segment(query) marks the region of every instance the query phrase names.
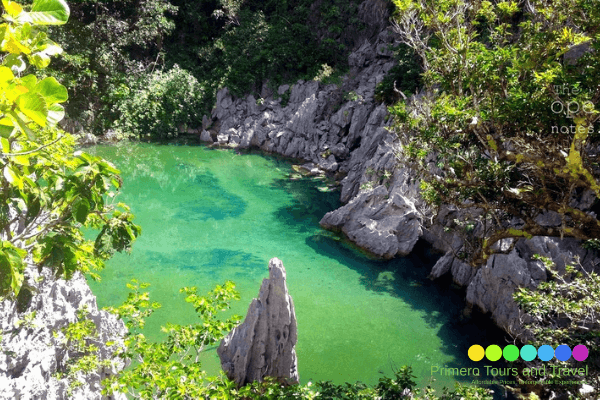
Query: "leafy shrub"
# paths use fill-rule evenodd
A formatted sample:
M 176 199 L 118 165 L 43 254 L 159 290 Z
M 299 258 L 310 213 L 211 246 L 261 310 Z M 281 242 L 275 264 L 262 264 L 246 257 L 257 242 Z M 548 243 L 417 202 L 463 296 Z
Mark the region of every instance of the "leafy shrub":
M 427 94 L 407 103 L 405 109 L 401 108 L 396 131 L 401 138 L 403 163 L 418 171 L 425 197 L 435 207 L 443 203 L 484 214 L 478 220 L 480 234 L 469 237 L 469 259 L 473 266 L 482 265 L 496 250 L 494 244 L 503 239 L 539 236 L 571 237 L 583 240 L 600 239 L 600 220 L 593 214 L 583 212 L 571 206 L 574 194 L 590 190 L 600 199 L 600 175 L 597 168 L 599 157 L 591 149 L 598 145 L 597 133 L 600 126 L 598 83 L 600 75 L 600 39 L 597 34 L 600 16 L 587 0 L 537 0 L 532 3 L 449 0 L 434 2 L 423 0 L 396 0 L 395 28 L 401 39 L 419 55 L 424 67 L 423 79 Z M 562 216 L 562 226 L 555 228 L 540 224 L 537 216 L 551 210 Z M 569 51 L 586 47 L 590 49 L 576 60 Z M 504 222 L 512 219 L 518 220 L 519 230 Z
M 421 76 L 422 68 L 419 62 L 419 58 L 415 51 L 406 45 L 402 44 L 393 49 L 395 58 L 397 63 L 387 74 L 383 80 L 377 85 L 375 93 L 375 100 L 388 104 L 392 104 L 402 99 L 401 96 L 395 89 L 402 91 L 407 97 L 416 92 L 421 83 Z
M 202 121 L 201 106 L 204 88 L 189 72 L 180 68 L 176 65 L 168 72 L 158 71 L 140 77 L 131 84 L 131 88 L 123 87 L 123 91 L 116 95 L 116 109 L 120 112 L 120 116 L 116 123 L 116 127 L 124 133 L 130 133 L 140 137 L 147 135 L 159 137 L 169 137 L 176 136 L 190 126 L 197 126 Z
M 532 334 L 531 344 L 537 347 L 548 344 L 555 348 L 559 345 L 568 344 L 571 349 L 578 345 L 584 344 L 589 349 L 589 356 L 584 365 L 589 369 L 585 378 L 585 383 L 595 386 L 597 391 L 600 386 L 600 357 L 598 356 L 600 348 L 600 325 L 599 321 L 600 311 L 600 276 L 589 267 L 585 267 L 576 259 L 566 265 L 564 274 L 559 273 L 555 264 L 551 259 L 535 254 L 532 258 L 543 264 L 550 275 L 548 282 L 541 282 L 536 289 L 518 288 L 512 296 L 522 310 L 531 316 L 525 326 Z M 554 368 L 563 367 L 573 368 L 583 366 L 572 359 L 564 363 L 555 359 L 548 362 L 546 368 L 554 372 Z M 554 392 L 561 392 L 572 391 L 573 386 L 552 385 Z M 551 373 L 548 378 L 554 378 Z M 576 381 L 577 376 L 571 378 Z

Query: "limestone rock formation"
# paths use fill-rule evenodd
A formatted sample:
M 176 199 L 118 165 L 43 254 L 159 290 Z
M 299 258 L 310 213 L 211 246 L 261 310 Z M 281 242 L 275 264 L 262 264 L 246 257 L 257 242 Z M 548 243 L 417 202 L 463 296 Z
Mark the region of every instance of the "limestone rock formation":
M 475 219 L 480 211 L 460 209 L 444 204 L 434 214 L 420 196 L 419 183 L 414 174 L 397 156 L 401 146 L 399 138 L 387 130 L 391 122 L 385 105 L 379 103 L 375 96 L 376 87 L 394 65 L 389 48 L 398 43 L 380 0 L 365 0 L 360 7 L 360 17 L 370 31 L 354 41 L 356 45 L 348 59 L 350 70 L 339 85 L 325 85 L 316 81 L 299 81 L 292 85 L 283 85 L 275 92 L 264 86 L 261 101 L 252 96 L 236 99 L 225 88 L 218 92 L 216 106 L 212 113 L 214 135 L 205 134 L 203 140 L 230 147 L 255 148 L 305 160 L 312 175 L 329 172 L 341 180 L 341 207 L 325 215 L 320 222 L 323 227 L 343 232 L 352 241 L 365 250 L 384 258 L 408 254 L 420 237 L 444 255 L 433 268 L 431 275 L 433 279 L 450 272 L 455 283 L 467 289 L 467 302 L 491 313 L 492 320 L 504 329 L 516 335 L 521 331 L 520 316 L 511 296 L 518 284 L 533 288 L 546 277 L 546 267 L 530 258 L 535 253 L 551 257 L 559 266 L 564 265 L 564 259 L 579 255 L 584 266 L 600 266 L 600 259 L 580 248 L 577 241 L 548 238 L 521 239 L 512 253 L 491 257 L 486 264 L 476 269 L 453 256 L 464 251 L 464 237 L 457 233 L 460 229 L 457 223 Z M 571 206 L 589 212 L 595 200 L 595 194 L 587 191 L 574 200 Z M 557 214 L 550 211 L 536 217 L 537 222 L 549 227 L 556 227 L 562 222 Z M 282 106 L 280 95 L 290 93 L 289 102 Z M 482 227 L 476 227 L 472 234 L 477 235 Z
M 282 107 L 279 95 L 266 91 L 261 105 L 251 96 L 235 100 L 227 89 L 219 90 L 212 116 L 219 129 L 216 136 L 219 145 L 244 148 L 252 147 L 306 160 L 323 171 L 343 175 L 341 201 L 347 202 L 355 198 L 353 204 L 336 211 L 339 215 L 324 218 L 323 225 L 343 232 L 358 245 L 371 253 L 388 258 L 409 253 L 421 234 L 422 219 L 415 205 L 417 190 L 405 168 L 398 168 L 394 153 L 398 139 L 386 129 L 390 121 L 386 121 L 387 107 L 375 101 L 375 88 L 394 64 L 388 53 L 377 49 L 386 49 L 397 40 L 389 29 L 368 37 L 371 41 L 365 39 L 349 57 L 351 71 L 340 86 L 334 84 L 324 85 L 317 81 L 299 81 L 290 87 L 282 85 L 276 93 L 290 92 L 289 103 Z M 370 187 L 387 184 L 386 194 L 372 193 Z M 205 134 L 201 140 L 212 142 L 211 135 Z M 351 93 L 345 100 L 343 93 Z M 331 223 L 335 218 L 339 223 Z
M 18 302 L 5 300 L 0 303 L 0 332 L 2 336 L 0 342 L 0 400 L 27 399 L 76 399 L 87 400 L 102 399 L 100 382 L 124 367 L 123 363 L 112 357 L 116 346 L 122 346 L 122 339 L 126 331 L 125 325 L 113 315 L 98 309 L 96 300 L 85 279 L 80 273 L 76 273 L 71 280 L 55 279 L 46 268 L 39 274 L 36 267 L 30 265 L 26 271 L 29 296 L 20 296 Z M 77 313 L 83 306 L 87 307 L 88 317 L 96 326 L 97 337 L 94 343 L 99 348 L 101 360 L 112 360 L 112 367 L 83 377 L 81 381 L 82 385 L 69 394 L 69 382 L 64 378 L 57 378 L 56 373 L 62 371 L 69 360 L 79 356 L 65 345 L 64 336 L 61 330 L 71 322 L 75 322 Z M 28 325 L 18 324 L 25 316 L 35 312 L 35 316 Z M 105 344 L 109 341 L 115 342 L 115 346 L 110 347 Z M 113 399 L 126 399 L 122 396 L 113 396 Z
M 217 352 L 221 360 L 222 369 L 227 373 L 228 377 L 236 382 L 239 386 L 255 381 L 261 381 L 268 375 L 289 384 L 299 383 L 299 379 L 295 347 L 297 340 L 297 325 L 293 302 L 286 285 L 286 272 L 282 262 L 277 258 L 272 258 L 269 263 L 269 278 L 264 280 L 261 286 L 258 299 L 253 299 L 243 323 L 234 329 L 222 340 Z
M 373 253 L 384 258 L 391 258 L 397 255 L 405 256 L 411 252 L 421 233 L 421 218 L 412 201 L 396 192 L 389 193 L 385 186 L 381 185 L 374 189 L 360 194 L 344 207 L 326 214 L 320 222 L 322 226 L 328 229 L 341 229 L 352 240 L 361 247 L 369 249 Z

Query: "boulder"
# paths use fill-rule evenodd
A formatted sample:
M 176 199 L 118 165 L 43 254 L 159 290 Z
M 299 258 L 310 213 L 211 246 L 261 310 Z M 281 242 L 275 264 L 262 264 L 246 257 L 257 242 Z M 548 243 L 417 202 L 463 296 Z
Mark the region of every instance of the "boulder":
M 96 145 L 98 142 L 98 138 L 94 135 L 90 133 L 82 133 L 81 135 L 77 137 L 77 141 L 79 145 L 84 147 L 89 146 Z
M 213 140 L 210 133 L 206 130 L 203 130 L 201 133 L 200 137 L 200 141 L 205 142 L 213 143 Z
M 378 256 L 389 259 L 397 255 L 404 256 L 410 253 L 420 236 L 422 219 L 413 202 L 398 192 L 388 192 L 385 186 L 381 185 L 374 189 L 361 193 L 346 205 L 325 215 L 319 222 L 324 229 L 341 230 L 354 242 L 362 248 Z
M 260 290 L 258 299 L 253 299 L 250 305 L 244 322 L 229 333 L 221 342 L 217 352 L 220 358 L 222 368 L 230 379 L 240 386 L 255 381 L 261 381 L 267 376 L 275 378 L 285 384 L 294 384 L 299 382 L 295 345 L 297 341 L 297 324 L 293 302 L 286 285 L 286 272 L 282 262 L 277 258 L 272 258 L 269 263 L 269 278 L 263 280 Z

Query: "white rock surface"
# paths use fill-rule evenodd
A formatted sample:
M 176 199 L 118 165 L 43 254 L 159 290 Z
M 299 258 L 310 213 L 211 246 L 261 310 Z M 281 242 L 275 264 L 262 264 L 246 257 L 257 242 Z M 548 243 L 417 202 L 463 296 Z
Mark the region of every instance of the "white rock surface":
M 114 341 L 116 346 L 122 345 L 122 338 L 126 332 L 124 324 L 113 315 L 98 309 L 95 298 L 83 276 L 79 273 L 75 274 L 71 280 L 54 279 L 46 268 L 40 274 L 35 267 L 29 266 L 26 272 L 33 295 L 27 307 L 20 313 L 15 302 L 6 300 L 0 303 L 0 328 L 2 335 L 0 358 L 0 400 L 24 399 L 71 399 L 92 400 L 106 398 L 101 395 L 101 380 L 123 368 L 123 364 L 111 357 L 116 347 L 109 348 L 104 344 L 108 341 Z M 95 344 L 100 348 L 100 359 L 113 361 L 113 366 L 82 378 L 81 386 L 68 395 L 68 383 L 66 379 L 58 379 L 54 374 L 63 370 L 66 362 L 76 356 L 64 346 L 62 328 L 75 321 L 77 313 L 83 306 L 87 306 L 88 316 L 95 324 L 99 338 Z M 17 327 L 19 319 L 35 311 L 35 317 L 29 327 Z M 126 399 L 124 395 L 112 398 Z

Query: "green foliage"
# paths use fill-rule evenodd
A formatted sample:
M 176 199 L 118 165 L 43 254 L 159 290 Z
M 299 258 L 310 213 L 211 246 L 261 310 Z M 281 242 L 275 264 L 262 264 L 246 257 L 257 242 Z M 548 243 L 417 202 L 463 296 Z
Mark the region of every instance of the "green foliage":
M 3 1 L 5 11 L 0 29 L 3 33 L 2 51 L 8 51 L 0 68 L 0 99 L 0 167 L 2 174 L 0 197 L 0 296 L 17 297 L 24 280 L 25 258 L 41 267 L 48 266 L 58 275 L 69 279 L 76 271 L 89 272 L 102 268 L 104 256 L 114 250 L 119 251 L 127 250 L 140 231 L 132 222 L 132 217 L 125 205 L 118 205 L 122 212 L 106 202 L 106 197 L 112 197 L 121 184 L 118 172 L 110 163 L 82 152 L 73 152 L 73 138 L 54 128 L 64 115 L 62 104 L 68 99 L 67 90 L 53 77 L 39 78 L 32 73 L 22 76 L 26 69 L 25 60 L 29 60 L 33 66 L 46 67 L 49 61 L 49 55 L 60 53 L 60 48 L 46 36 L 42 26 L 65 24 L 70 9 L 61 0 L 40 0 L 32 2 L 31 11 L 26 11 L 15 2 Z M 85 239 L 82 230 L 83 226 L 102 230 L 97 243 Z
M 596 143 L 599 130 L 597 105 L 599 94 L 597 82 L 600 77 L 600 42 L 597 35 L 600 17 L 590 0 L 533 1 L 530 8 L 523 3 L 476 1 L 461 1 L 396 0 L 396 28 L 404 42 L 418 54 L 424 68 L 423 78 L 428 94 L 402 107 L 390 109 L 398 116 L 397 132 L 403 137 L 405 161 L 420 173 L 426 198 L 435 204 L 448 203 L 459 207 L 483 210 L 484 216 L 478 221 L 482 234 L 472 238 L 472 261 L 474 265 L 484 262 L 492 252 L 493 243 L 506 238 L 538 236 L 566 236 L 586 240 L 600 237 L 600 220 L 568 205 L 576 194 L 590 189 L 600 198 L 600 184 L 595 166 L 598 162 L 598 156 L 586 150 L 586 146 Z M 540 226 L 535 217 L 548 210 L 564 215 L 562 226 L 557 229 Z M 595 51 L 586 52 L 577 60 L 567 53 L 577 46 L 587 46 Z M 503 222 L 511 218 L 520 220 L 524 228 L 511 231 Z
M 586 241 L 582 244 L 582 247 L 589 250 L 600 250 L 600 239 L 595 239 L 597 238 L 593 239 L 590 239 Z
M 96 373 L 105 368 L 110 368 L 113 366 L 111 361 L 107 359 L 101 360 L 98 345 L 100 339 L 96 329 L 96 325 L 88 317 L 88 311 L 85 305 L 77 313 L 77 317 L 76 321 L 61 329 L 61 333 L 53 332 L 54 336 L 60 340 L 59 350 L 64 351 L 65 356 L 62 363 L 57 366 L 57 371 L 55 376 L 59 379 L 65 379 L 68 383 L 67 395 L 72 396 L 74 390 L 81 386 L 88 375 Z
M 377 86 L 375 92 L 375 100 L 391 105 L 403 99 L 398 91 L 402 92 L 407 96 L 409 96 L 417 91 L 419 87 L 422 83 L 421 78 L 422 69 L 420 65 L 418 56 L 413 49 L 404 44 L 401 44 L 393 49 L 395 59 L 397 63 Z
M 172 17 L 178 9 L 166 0 L 126 0 L 115 2 L 108 2 L 100 0 L 72 1 L 72 17 L 63 29 L 53 32 L 68 54 L 52 66 L 52 74 L 63 81 L 71 94 L 71 99 L 67 108 L 69 118 L 78 120 L 86 129 L 99 133 L 104 133 L 118 116 L 114 106 L 113 94 L 122 91 L 124 85 L 162 66 L 164 59 L 163 43 L 166 36 L 172 32 L 175 26 Z
M 187 398 L 191 399 L 206 398 L 215 385 L 206 380 L 199 361 L 200 354 L 209 346 L 213 346 L 241 320 L 235 315 L 225 320 L 218 319 L 217 314 L 228 309 L 232 300 L 239 299 L 239 295 L 232 282 L 227 282 L 223 285 L 218 285 L 205 296 L 198 296 L 195 287 L 180 289 L 186 295 L 185 301 L 192 304 L 198 315 L 200 322 L 186 326 L 170 324 L 161 328 L 167 335 L 166 341 L 156 343 L 148 342 L 142 331 L 146 319 L 160 305 L 149 302 L 149 294 L 138 290 L 146 288 L 148 284 L 139 284 L 135 280 L 127 286 L 132 290 L 123 306 L 107 309 L 124 319 L 129 330 L 125 340 L 125 348 L 117 354 L 125 360 L 136 360 L 136 364 L 124 371 L 118 376 L 112 377 L 105 382 L 105 393 L 126 392 L 133 398 L 149 399 L 160 398 Z
M 195 115 L 210 114 L 217 90 L 226 86 L 236 95 L 261 92 L 262 85 L 268 81 L 271 88 L 300 79 L 312 79 L 319 74 L 320 66 L 327 64 L 335 72 L 329 80 L 335 80 L 347 66 L 347 55 L 352 46 L 356 31 L 361 26 L 357 20 L 359 0 L 325 0 L 313 7 L 313 0 L 275 1 L 258 1 L 202 0 L 194 2 L 179 0 L 128 0 L 116 2 L 87 0 L 73 3 L 72 17 L 65 29 L 55 33 L 69 54 L 53 65 L 52 74 L 63 81 L 72 94 L 67 110 L 68 117 L 81 123 L 85 129 L 100 134 L 113 127 L 115 120 L 123 128 L 146 132 L 151 118 L 159 118 L 162 105 L 149 100 L 150 110 L 144 119 L 136 120 L 137 113 L 128 113 L 143 106 L 130 98 L 140 93 L 152 97 L 151 83 L 168 79 L 169 70 L 179 64 L 176 76 L 187 70 L 197 80 L 189 102 L 180 103 L 181 116 L 190 114 L 189 123 L 199 123 Z M 173 99 L 164 99 L 163 103 L 176 103 L 182 100 L 180 93 L 170 92 L 164 96 L 175 95 Z M 154 135 L 159 125 L 168 125 L 155 120 L 156 126 L 149 130 Z M 164 131 L 158 136 L 168 136 L 174 132 Z
M 576 260 L 572 263 L 566 265 L 564 273 L 560 273 L 551 259 L 537 255 L 532 258 L 542 263 L 551 276 L 547 282 L 541 282 L 536 289 L 518 288 L 513 295 L 515 300 L 522 310 L 533 318 L 524 326 L 534 335 L 531 344 L 537 347 L 544 344 L 548 344 L 554 347 L 564 344 L 568 345 L 572 348 L 577 345 L 582 344 L 588 348 L 589 356 L 585 363 L 588 368 L 589 374 L 585 378 L 586 383 L 596 386 L 600 386 L 600 327 L 599 319 L 600 311 L 600 275 L 592 271 L 588 271 Z M 573 367 L 574 360 L 562 362 L 553 359 L 551 364 L 563 367 Z
M 313 79 L 322 83 L 326 85 L 329 84 L 335 84 L 339 87 L 342 84 L 341 75 L 342 77 L 341 70 L 336 70 L 327 64 L 322 64 L 317 74 Z
M 204 87 L 187 71 L 175 66 L 166 72 L 158 71 L 138 77 L 135 81 L 130 82 L 119 95 L 114 95 L 115 101 L 115 108 L 119 111 L 120 117 L 115 123 L 116 127 L 124 133 L 128 133 L 140 137 L 150 135 L 157 137 L 169 137 L 176 136 L 188 127 L 196 127 L 202 122 L 201 110 L 204 93 Z
M 205 80 L 212 81 L 213 88 L 227 87 L 236 95 L 240 96 L 251 91 L 260 92 L 263 82 L 270 80 L 275 87 L 282 83 L 292 81 L 300 77 L 311 78 L 315 76 L 320 65 L 331 59 L 332 53 L 318 45 L 306 21 L 293 20 L 300 17 L 292 13 L 282 18 L 266 14 L 264 6 L 256 9 L 244 8 L 239 13 L 239 24 L 229 26 L 219 38 L 200 49 L 199 54 L 202 61 L 196 69 Z

